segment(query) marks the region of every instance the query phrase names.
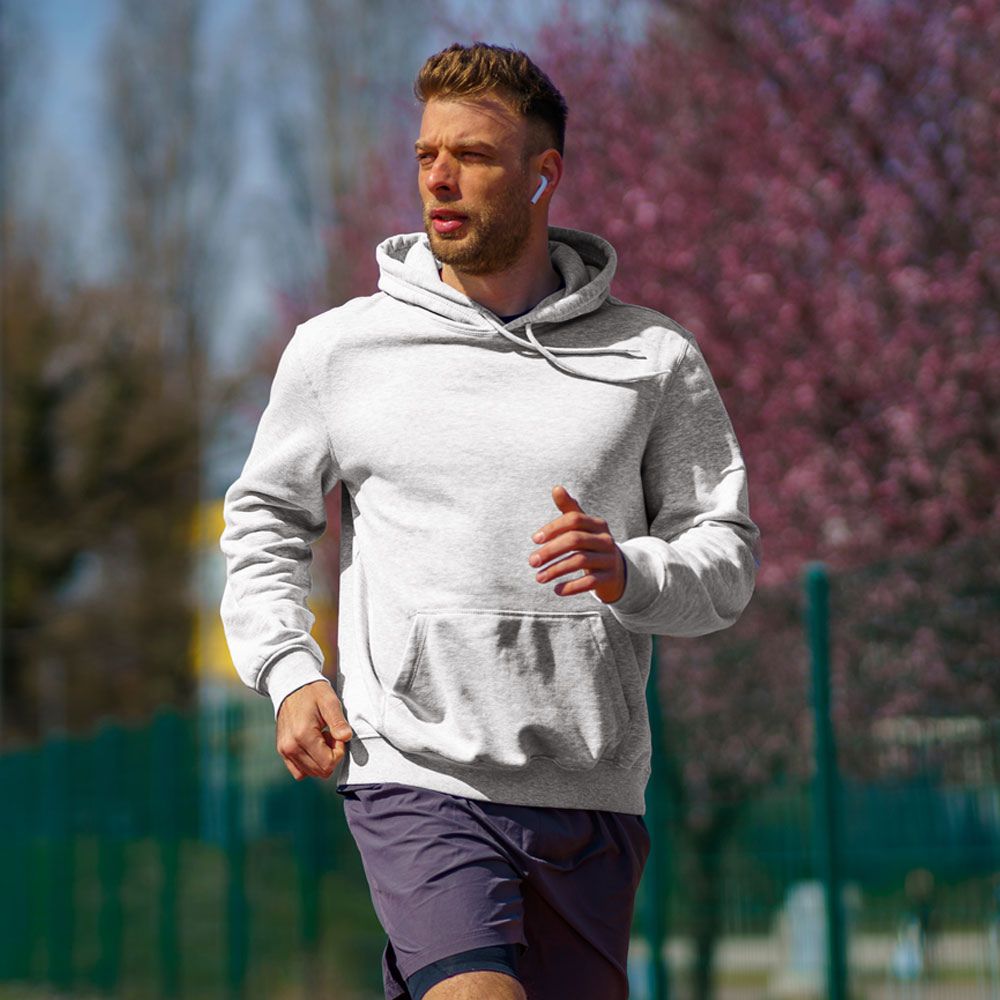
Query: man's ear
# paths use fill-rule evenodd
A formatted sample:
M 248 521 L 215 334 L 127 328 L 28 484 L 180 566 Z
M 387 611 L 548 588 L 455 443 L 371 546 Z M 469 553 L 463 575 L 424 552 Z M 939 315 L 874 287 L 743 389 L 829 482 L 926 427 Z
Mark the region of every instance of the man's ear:
M 545 187 L 551 194 L 557 186 L 562 176 L 563 168 L 562 158 L 556 149 L 548 148 L 542 153 L 537 162 L 535 173 L 540 177 L 545 179 Z

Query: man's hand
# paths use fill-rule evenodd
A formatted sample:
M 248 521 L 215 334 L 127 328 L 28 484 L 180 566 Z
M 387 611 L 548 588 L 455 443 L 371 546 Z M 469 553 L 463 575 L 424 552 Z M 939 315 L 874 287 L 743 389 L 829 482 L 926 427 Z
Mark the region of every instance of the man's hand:
M 626 581 L 624 558 L 613 538 L 604 519 L 585 514 L 576 500 L 561 485 L 552 489 L 553 500 L 563 514 L 544 526 L 532 538 L 542 546 L 529 556 L 531 566 L 540 566 L 561 555 L 568 556 L 536 573 L 536 580 L 541 583 L 578 570 L 584 570 L 586 575 L 556 585 L 554 592 L 560 597 L 593 590 L 604 603 L 613 603 L 623 595 Z
M 344 716 L 340 699 L 327 680 L 308 683 L 289 694 L 281 703 L 276 722 L 276 739 L 278 752 L 290 772 L 297 781 L 306 776 L 328 778 L 346 754 L 345 742 L 354 735 Z

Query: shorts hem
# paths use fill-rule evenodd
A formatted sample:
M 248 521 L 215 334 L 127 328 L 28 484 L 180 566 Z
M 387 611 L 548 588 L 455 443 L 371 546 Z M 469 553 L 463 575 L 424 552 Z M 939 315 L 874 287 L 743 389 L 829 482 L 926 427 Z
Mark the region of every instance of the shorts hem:
M 496 931 L 490 931 L 467 935 L 436 947 L 430 947 L 409 958 L 405 964 L 400 962 L 398 952 L 396 956 L 396 963 L 401 976 L 405 980 L 422 968 L 433 963 L 473 948 L 493 944 L 497 945 L 520 944 L 527 948 L 527 942 L 523 932 L 513 938 Z
M 425 997 L 428 991 L 440 983 L 457 976 L 469 973 L 488 971 L 498 972 L 512 978 L 523 986 L 523 982 L 519 977 L 516 971 L 505 965 L 492 961 L 487 960 L 482 962 L 475 962 L 468 967 L 447 972 L 433 983 L 421 996 Z M 410 996 L 415 996 L 411 991 Z

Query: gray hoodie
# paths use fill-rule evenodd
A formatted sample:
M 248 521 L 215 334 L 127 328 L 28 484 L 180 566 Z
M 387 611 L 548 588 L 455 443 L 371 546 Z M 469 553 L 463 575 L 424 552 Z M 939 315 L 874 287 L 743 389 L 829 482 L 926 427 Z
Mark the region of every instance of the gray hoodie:
M 644 813 L 644 791 L 650 769 L 650 739 L 645 693 L 654 635 L 691 637 L 726 628 L 738 618 L 753 592 L 759 531 L 749 517 L 745 466 L 728 416 L 692 333 L 660 312 L 623 302 L 609 294 L 617 257 L 610 243 L 588 232 L 549 226 L 549 254 L 565 285 L 509 324 L 443 281 L 425 233 L 399 234 L 378 244 L 379 291 L 316 315 L 296 328 L 280 360 L 249 456 L 225 496 L 222 547 L 228 569 L 220 613 L 236 670 L 245 684 L 272 699 L 275 715 L 287 694 L 325 676 L 309 607 L 311 546 L 326 529 L 324 497 L 340 480 L 343 484 L 338 659 L 334 686 L 355 735 L 333 777 L 338 784 L 393 781 L 496 802 Z M 553 588 L 579 572 L 539 584 L 528 561 L 535 531 L 561 515 L 550 490 L 563 484 L 586 512 L 603 518 L 625 559 L 626 586 L 619 600 L 606 604 L 592 591 L 560 597 Z

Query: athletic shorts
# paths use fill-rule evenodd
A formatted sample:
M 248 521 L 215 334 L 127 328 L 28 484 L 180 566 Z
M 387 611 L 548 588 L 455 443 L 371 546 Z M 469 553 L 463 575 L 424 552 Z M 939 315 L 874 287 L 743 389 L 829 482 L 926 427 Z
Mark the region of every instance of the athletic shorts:
M 492 969 L 513 975 L 521 982 L 529 998 L 571 997 L 575 1000 L 617 1000 L 628 997 L 627 954 L 636 894 L 651 846 L 646 823 L 636 814 L 598 810 L 521 806 L 477 800 L 397 783 L 341 785 L 346 821 L 359 850 L 375 910 L 387 936 L 382 959 L 385 1000 L 420 1000 L 435 983 L 459 972 Z

